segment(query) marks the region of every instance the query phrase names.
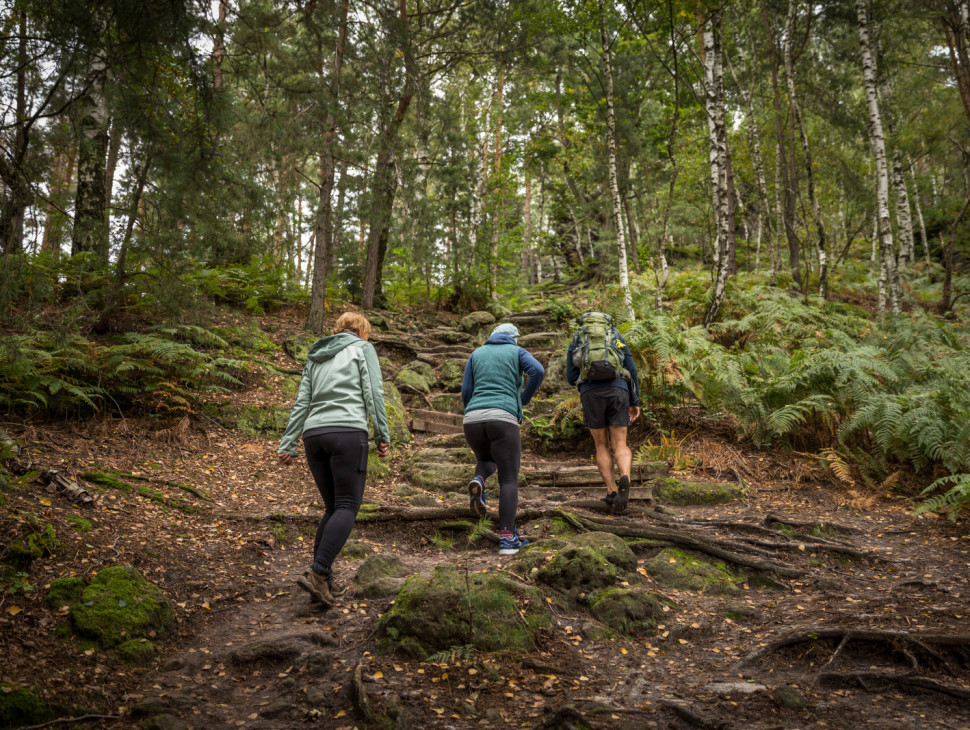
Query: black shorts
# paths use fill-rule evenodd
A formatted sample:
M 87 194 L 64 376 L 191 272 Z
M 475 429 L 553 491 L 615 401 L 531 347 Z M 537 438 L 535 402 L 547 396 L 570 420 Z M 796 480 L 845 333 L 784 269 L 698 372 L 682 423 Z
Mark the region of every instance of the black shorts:
M 594 429 L 604 428 L 608 426 L 630 426 L 630 395 L 627 389 L 618 387 L 594 388 L 581 394 L 581 401 L 584 417 L 584 423 L 587 428 Z

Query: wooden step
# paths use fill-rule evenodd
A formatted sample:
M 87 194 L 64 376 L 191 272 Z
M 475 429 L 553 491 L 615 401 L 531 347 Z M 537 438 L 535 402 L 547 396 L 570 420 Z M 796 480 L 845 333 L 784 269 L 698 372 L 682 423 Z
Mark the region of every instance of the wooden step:
M 459 414 L 445 413 L 431 410 L 415 409 L 411 411 L 412 420 L 411 430 L 439 434 L 454 434 L 463 433 L 463 415 Z
M 530 484 L 519 487 L 518 492 L 520 499 L 526 500 L 531 499 L 556 500 L 567 501 L 583 497 L 591 499 L 600 499 L 606 495 L 605 486 L 601 483 L 590 489 L 573 486 L 537 486 Z M 631 486 L 629 499 L 633 501 L 654 499 L 654 487 L 651 483 L 643 486 L 635 485 Z
M 596 485 L 601 485 L 603 481 L 598 469 L 594 466 L 562 466 L 550 469 L 523 468 L 521 473 L 530 486 L 557 487 Z M 666 462 L 646 462 L 633 465 L 631 472 L 631 481 L 633 485 L 640 485 L 658 478 L 667 476 L 670 468 Z

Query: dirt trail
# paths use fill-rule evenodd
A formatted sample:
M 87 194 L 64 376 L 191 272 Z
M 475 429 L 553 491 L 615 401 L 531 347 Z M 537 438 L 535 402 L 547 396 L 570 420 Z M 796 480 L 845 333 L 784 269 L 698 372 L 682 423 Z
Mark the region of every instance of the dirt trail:
M 627 579 L 633 586 L 662 593 L 674 603 L 652 635 L 598 639 L 583 605 L 551 600 L 552 620 L 532 654 L 467 652 L 457 646 L 445 662 L 420 662 L 385 650 L 377 624 L 394 599 L 356 596 L 351 579 L 368 554 L 397 554 L 415 574 L 449 561 L 473 572 L 511 570 L 516 580 L 529 583 L 486 537 L 467 546 L 449 519 L 358 521 L 348 553 L 337 558 L 338 579 L 352 588 L 332 610 L 319 611 L 293 581 L 307 567 L 319 505 L 304 464 L 289 470 L 274 464 L 275 438 L 249 436 L 202 420 L 186 444 L 154 440 L 152 423 L 115 421 L 95 433 L 67 424 L 41 428 L 23 423 L 14 433 L 67 470 L 82 471 L 94 464 L 140 478 L 169 502 L 134 491 L 96 490 L 93 509 L 71 507 L 56 490 L 14 493 L 9 510 L 40 510 L 57 528 L 64 547 L 53 559 L 36 561 L 30 577 L 40 591 L 6 598 L 0 617 L 1 680 L 31 684 L 64 703 L 58 714 L 69 717 L 81 705 L 124 715 L 122 725 L 171 728 L 414 727 L 481 727 L 503 722 L 522 727 L 675 728 L 709 727 L 970 728 L 970 539 L 965 524 L 910 517 L 908 501 L 880 494 L 848 494 L 817 481 L 791 479 L 800 470 L 759 466 L 765 454 L 746 454 L 745 498 L 723 505 L 675 506 L 657 512 L 636 498 L 622 518 L 577 506 L 601 496 L 595 485 L 535 491 L 520 501 L 525 536 L 542 538 L 561 502 L 582 519 L 621 534 L 650 529 L 720 541 L 745 554 L 790 565 L 802 575 L 770 578 L 751 570 L 748 579 L 724 593 L 663 587 L 645 568 L 662 547 L 638 547 L 638 570 Z M 43 604 L 43 586 L 59 575 L 87 575 L 113 562 L 137 567 L 175 601 L 181 630 L 147 669 L 128 668 L 107 652 L 55 635 L 64 618 Z M 401 492 L 414 458 L 436 445 L 421 437 L 390 462 L 390 474 L 369 479 L 366 498 L 386 508 L 463 511 L 466 495 L 418 488 Z M 738 447 L 715 437 L 699 437 L 684 446 L 699 462 L 692 479 L 712 479 L 720 454 Z M 285 404 L 285 394 L 275 387 L 245 394 L 246 400 L 268 407 Z M 829 523 L 849 529 L 828 531 L 763 521 L 770 514 L 793 523 Z M 94 531 L 74 535 L 64 521 L 74 514 L 91 520 Z M 196 499 L 170 485 L 183 483 L 203 491 L 209 500 Z M 427 407 L 433 395 L 409 396 L 410 407 Z M 190 500 L 192 509 L 173 508 L 175 494 Z M 551 460 L 527 450 L 523 458 L 538 464 Z M 577 466 L 590 464 L 585 454 L 565 459 Z M 395 356 L 398 366 L 416 353 Z

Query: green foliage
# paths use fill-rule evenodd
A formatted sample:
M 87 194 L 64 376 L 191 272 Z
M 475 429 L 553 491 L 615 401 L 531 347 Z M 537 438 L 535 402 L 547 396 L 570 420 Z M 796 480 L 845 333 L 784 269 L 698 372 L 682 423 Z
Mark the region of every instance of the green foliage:
M 913 514 L 918 515 L 930 511 L 945 511 L 950 520 L 956 521 L 963 507 L 970 503 L 970 473 L 960 473 L 951 475 L 938 479 L 923 490 L 922 495 L 931 493 L 948 485 L 952 485 L 950 489 L 944 493 L 927 499 L 914 510 Z
M 200 397 L 197 391 L 223 390 L 241 385 L 241 381 L 231 373 L 248 368 L 244 362 L 196 349 L 193 345 L 228 349 L 224 340 L 199 326 L 157 326 L 147 333 L 125 333 L 113 345 L 90 341 L 76 334 L 42 331 L 29 335 L 7 337 L 0 341 L 0 407 L 19 412 L 42 412 L 54 415 L 92 413 L 111 406 L 147 412 L 189 412 Z
M 261 315 L 268 311 L 288 305 L 307 303 L 309 297 L 290 276 L 290 272 L 268 255 L 260 258 L 254 257 L 248 265 L 233 265 L 194 269 L 189 275 L 189 280 L 198 286 L 202 292 L 216 301 L 244 307 L 250 312 Z
M 468 644 L 458 646 L 454 646 L 442 651 L 429 655 L 424 661 L 428 663 L 455 664 L 470 661 L 475 658 L 477 651 L 474 645 Z

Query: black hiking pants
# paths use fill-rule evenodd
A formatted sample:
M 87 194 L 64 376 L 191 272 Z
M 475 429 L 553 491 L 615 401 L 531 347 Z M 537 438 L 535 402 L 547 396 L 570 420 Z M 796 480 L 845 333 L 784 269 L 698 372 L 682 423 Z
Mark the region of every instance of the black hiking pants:
M 501 531 L 512 531 L 515 526 L 518 497 L 518 481 L 521 457 L 521 439 L 519 425 L 501 421 L 487 421 L 464 425 L 464 434 L 477 459 L 475 475 L 486 479 L 497 471 L 500 491 L 499 498 L 499 525 Z
M 333 561 L 344 545 L 349 536 L 362 501 L 367 468 L 368 448 L 368 433 L 362 430 L 350 429 L 343 431 L 313 435 L 303 438 L 308 465 L 325 504 L 325 512 L 319 524 L 314 545 L 313 571 L 318 574 L 330 575 Z

